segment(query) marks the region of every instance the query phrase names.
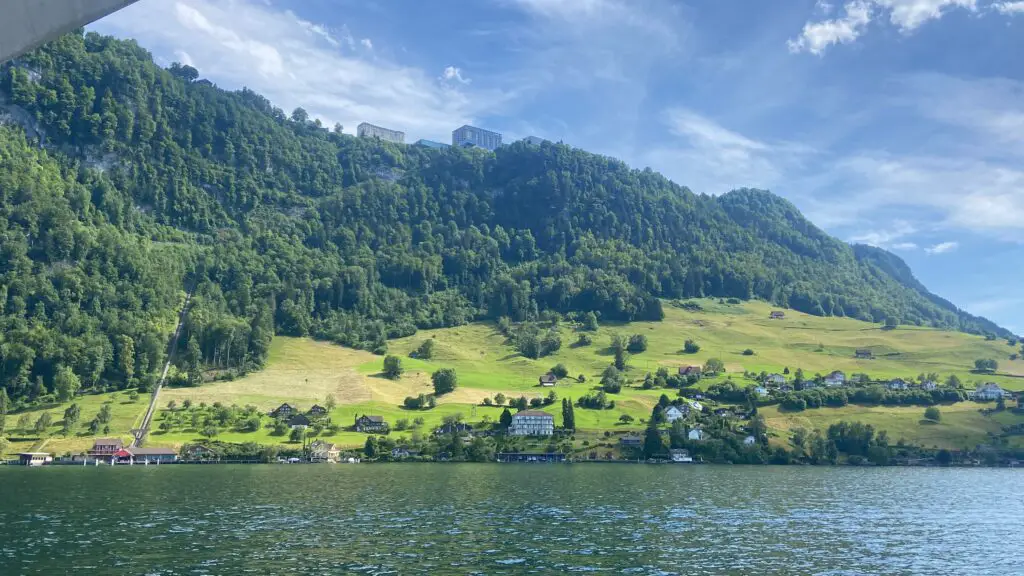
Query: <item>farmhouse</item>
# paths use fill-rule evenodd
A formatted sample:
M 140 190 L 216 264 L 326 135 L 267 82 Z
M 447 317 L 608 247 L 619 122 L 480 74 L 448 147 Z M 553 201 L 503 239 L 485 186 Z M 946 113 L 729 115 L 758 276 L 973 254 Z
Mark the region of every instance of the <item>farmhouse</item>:
M 678 372 L 680 376 L 694 376 L 698 378 L 702 376 L 702 366 L 681 366 Z
M 672 423 L 679 419 L 684 418 L 690 413 L 690 407 L 684 404 L 679 406 L 673 405 L 668 407 L 665 411 L 665 416 L 668 423 Z
M 268 414 L 274 418 L 287 418 L 291 416 L 296 410 L 288 404 L 286 402 Z
M 886 387 L 890 390 L 907 390 L 908 386 L 907 382 L 901 379 L 897 378 L 887 382 Z
M 999 385 L 990 382 L 977 387 L 974 396 L 976 400 L 997 400 L 1004 397 L 1005 392 Z
M 470 434 L 473 430 L 473 427 L 469 424 L 462 422 L 449 422 L 443 424 L 434 431 L 434 435 L 445 435 L 456 434 L 465 432 Z
M 321 406 L 317 405 L 313 405 L 310 409 L 308 413 L 312 416 L 323 416 L 327 414 L 327 409 Z
M 302 414 L 297 414 L 288 419 L 288 425 L 293 429 L 301 428 L 305 428 L 311 425 L 311 422 L 309 418 Z
M 554 419 L 552 415 L 542 411 L 536 410 L 526 410 L 516 413 L 512 418 L 512 422 L 508 430 L 508 435 L 527 436 L 551 436 L 554 432 Z
M 539 377 L 539 385 L 545 387 L 551 387 L 556 385 L 557 381 L 557 376 L 551 372 L 549 372 Z
M 857 349 L 855 352 L 855 358 L 862 359 L 872 359 L 873 355 L 872 351 L 868 349 Z
M 393 459 L 402 459 L 419 456 L 421 452 L 418 450 L 410 449 L 406 447 L 396 447 L 391 450 L 391 455 Z
M 764 383 L 769 385 L 773 385 L 780 386 L 786 384 L 786 379 L 784 375 L 778 374 L 769 374 L 765 379 Z
M 199 444 L 194 444 L 192 445 L 186 445 L 182 450 L 182 456 L 185 460 L 196 461 L 203 461 L 216 460 L 220 458 L 220 452 L 216 449 L 212 447 Z
M 334 444 L 318 439 L 309 444 L 309 458 L 311 462 L 337 462 L 340 455 L 340 449 Z
M 355 420 L 355 427 L 356 431 L 364 433 L 384 433 L 388 431 L 388 425 L 382 416 L 364 415 Z
M 123 441 L 118 438 L 99 438 L 94 441 L 94 446 L 86 453 L 89 457 L 98 459 L 109 460 L 120 450 L 123 448 Z
M 824 379 L 825 386 L 831 387 L 844 386 L 846 379 L 846 375 L 841 371 L 836 370 L 827 375 Z
M 784 319 L 786 314 L 782 311 L 771 311 L 769 317 L 771 319 Z

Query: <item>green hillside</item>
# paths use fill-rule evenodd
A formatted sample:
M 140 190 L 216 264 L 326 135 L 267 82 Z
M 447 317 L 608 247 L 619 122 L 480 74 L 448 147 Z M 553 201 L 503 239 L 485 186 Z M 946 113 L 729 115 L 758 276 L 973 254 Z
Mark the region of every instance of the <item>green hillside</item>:
M 662 393 L 676 398 L 676 389 L 639 389 L 645 374 L 663 366 L 674 373 L 680 365 L 701 364 L 713 356 L 724 360 L 727 374 L 700 381 L 702 389 L 728 378 L 747 386 L 742 373 L 802 368 L 809 376 L 838 369 L 849 373 L 868 373 L 873 379 L 908 378 L 935 371 L 944 379 L 955 373 L 967 387 L 994 380 L 1007 389 L 1024 390 L 1024 360 L 1006 361 L 1010 350 L 1006 343 L 955 332 L 920 328 L 881 329 L 879 325 L 845 319 L 817 317 L 787 310 L 785 320 L 769 320 L 770 305 L 757 301 L 730 306 L 713 299 L 697 300 L 704 311 L 694 312 L 666 303 L 664 321 L 600 325 L 590 346 L 576 346 L 575 326 L 563 322 L 559 329 L 564 345 L 555 354 L 536 360 L 522 357 L 492 323 L 480 323 L 426 331 L 388 342 L 391 353 L 401 356 L 405 372 L 398 381 L 382 378 L 383 358 L 367 352 L 302 338 L 279 337 L 274 339 L 265 369 L 232 381 L 207 383 L 199 387 L 164 389 L 154 427 L 186 404 L 254 406 L 263 413 L 285 402 L 306 409 L 333 396 L 338 403 L 330 415 L 333 422 L 349 427 L 357 414 L 381 414 L 393 425 L 400 420 L 424 419 L 420 434 L 426 434 L 446 416 L 461 415 L 469 422 L 497 421 L 502 408 L 481 405 L 484 397 L 544 397 L 550 390 L 537 386 L 538 378 L 557 362 L 565 365 L 573 376 L 584 374 L 586 383 L 563 379 L 554 389 L 559 398 L 577 399 L 594 390 L 612 358 L 608 346 L 613 335 L 646 334 L 649 349 L 630 358 L 627 375 L 632 385 L 608 396 L 617 402 L 613 410 L 576 409 L 577 441 L 600 438 L 604 432 L 640 431 Z M 982 414 L 994 404 L 963 402 L 941 407 L 945 416 L 939 425 L 922 424 L 923 406 L 851 406 L 785 412 L 772 405 L 760 409 L 769 427 L 771 443 L 788 444 L 790 431 L 798 427 L 823 429 L 840 420 L 860 421 L 888 431 L 891 439 L 928 447 L 965 448 L 987 441 L 989 432 L 998 434 L 1004 425 L 1024 422 L 1024 416 L 1008 413 Z M 60 436 L 60 417 L 66 405 L 50 408 L 54 422 L 42 447 L 59 452 L 83 450 L 91 440 L 84 432 L 87 421 L 109 395 L 84 397 L 82 422 L 71 439 Z M 459 385 L 455 392 L 440 397 L 435 409 L 411 411 L 401 407 L 405 397 L 432 393 L 429 374 L 443 366 L 456 369 Z M 275 436 L 265 416 L 256 432 L 242 432 L 219 426 L 216 440 L 287 445 L 288 436 Z M 193 428 L 187 420 L 170 430 L 154 429 L 149 444 L 174 446 L 202 439 L 201 430 Z M 124 435 L 144 409 L 143 402 L 130 403 L 123 392 L 112 400 L 118 416 L 111 424 L 113 433 Z M 1000 374 L 983 376 L 971 372 L 975 358 L 1000 358 Z M 324 436 L 345 446 L 360 447 L 367 436 L 345 430 Z M 428 337 L 436 343 L 429 362 L 408 357 Z M 870 348 L 878 357 L 872 360 L 853 359 L 853 349 Z M 683 341 L 693 338 L 702 348 L 697 354 L 682 353 Z M 561 421 L 559 401 L 544 408 Z M 618 422 L 623 413 L 636 419 L 629 425 Z M 394 437 L 410 437 L 412 431 L 395 431 Z M 10 450 L 31 445 L 16 441 Z M 34 423 L 40 411 L 27 412 Z M 742 355 L 747 348 L 754 350 L 754 356 Z M 173 400 L 176 411 L 165 408 Z M 10 415 L 11 425 L 21 414 Z

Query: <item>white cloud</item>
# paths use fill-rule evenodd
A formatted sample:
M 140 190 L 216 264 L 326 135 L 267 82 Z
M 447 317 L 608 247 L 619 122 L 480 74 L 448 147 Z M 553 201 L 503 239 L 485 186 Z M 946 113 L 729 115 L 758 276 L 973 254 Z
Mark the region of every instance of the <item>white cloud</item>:
M 806 51 L 818 55 L 834 44 L 849 43 L 855 42 L 866 31 L 867 27 L 875 16 L 888 13 L 890 23 L 897 27 L 902 33 L 909 34 L 929 20 L 939 19 L 952 8 L 959 8 L 977 12 L 977 0 L 855 0 L 844 5 L 845 16 L 839 18 L 815 22 L 809 21 L 805 23 L 801 35 L 788 41 L 789 50 L 794 53 Z
M 174 55 L 177 61 L 184 65 L 190 66 L 194 66 L 193 60 L 190 55 L 186 51 L 182 50 L 175 50 Z
M 959 243 L 955 241 L 946 241 L 934 245 L 930 247 L 925 248 L 925 252 L 931 255 L 943 254 L 949 252 L 956 250 L 959 246 Z
M 442 79 L 457 82 L 463 84 L 470 84 L 471 79 L 464 77 L 460 68 L 452 66 L 447 66 L 442 73 Z
M 883 229 L 866 231 L 853 236 L 849 240 L 853 243 L 866 244 L 882 248 L 905 249 L 909 249 L 916 248 L 916 244 L 908 242 L 894 242 L 911 235 L 917 232 L 916 227 L 909 222 L 902 220 L 894 220 L 889 227 Z
M 363 38 L 360 42 L 361 45 L 365 48 L 369 50 L 373 50 L 373 45 L 371 40 L 368 38 Z
M 1002 14 L 1009 15 L 1024 14 L 1024 0 L 1019 0 L 1017 1 L 1011 1 L 997 2 L 992 5 L 992 8 Z
M 804 51 L 819 55 L 826 49 L 833 44 L 853 42 L 863 33 L 872 16 L 872 8 L 868 1 L 861 0 L 847 3 L 844 7 L 845 15 L 841 18 L 832 19 L 819 22 L 806 22 L 799 38 L 788 40 L 788 47 L 790 51 L 796 53 Z
M 477 115 L 493 112 L 511 101 L 513 94 L 481 88 L 470 92 L 466 86 L 444 84 L 422 70 L 379 59 L 369 60 L 346 48 L 354 46 L 347 28 L 342 27 L 336 37 L 324 27 L 304 20 L 289 11 L 281 11 L 256 0 L 179 0 L 173 3 L 156 0 L 143 0 L 93 25 L 100 32 L 134 38 L 157 54 L 170 54 L 187 47 L 196 68 L 206 77 L 229 89 L 246 86 L 267 96 L 274 104 L 287 111 L 300 106 L 329 125 L 338 122 L 351 127 L 364 120 L 432 139 L 444 139 L 456 125 L 471 123 Z

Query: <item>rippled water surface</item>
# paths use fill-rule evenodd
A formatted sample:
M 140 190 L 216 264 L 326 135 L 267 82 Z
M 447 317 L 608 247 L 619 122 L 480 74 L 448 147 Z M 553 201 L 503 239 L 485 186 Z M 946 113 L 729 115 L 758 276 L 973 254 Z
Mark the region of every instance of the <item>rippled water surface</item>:
M 690 574 L 1024 574 L 1024 470 L 873 469 L 778 467 L 586 465 L 446 465 L 190 466 L 23 469 L 0 467 L 0 574 L 546 574 L 566 572 L 649 575 Z

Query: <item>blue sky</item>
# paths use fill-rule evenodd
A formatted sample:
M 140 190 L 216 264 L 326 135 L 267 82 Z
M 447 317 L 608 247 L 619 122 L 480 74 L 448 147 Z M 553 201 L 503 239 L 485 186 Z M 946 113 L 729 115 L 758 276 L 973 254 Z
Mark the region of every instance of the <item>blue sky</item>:
M 144 0 L 91 26 L 99 32 L 137 39 L 161 64 L 184 61 L 224 88 L 253 87 L 286 111 L 300 105 L 329 125 L 339 122 L 351 133 L 361 120 L 405 131 L 409 141 L 421 138 L 449 141 L 451 130 L 467 122 L 503 132 L 507 140 L 533 134 L 622 159 L 637 167 L 649 166 L 698 192 L 720 194 L 742 185 L 769 189 L 793 201 L 813 222 L 841 239 L 884 247 L 902 256 L 926 286 L 962 307 L 1024 334 L 1024 1 L 960 0 L 854 0 L 846 3 L 805 0 Z

